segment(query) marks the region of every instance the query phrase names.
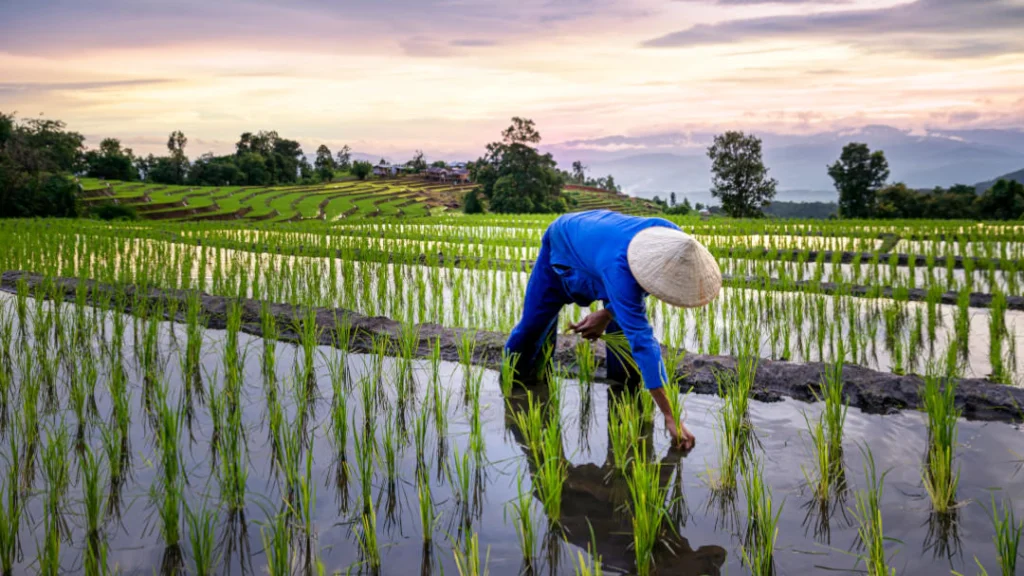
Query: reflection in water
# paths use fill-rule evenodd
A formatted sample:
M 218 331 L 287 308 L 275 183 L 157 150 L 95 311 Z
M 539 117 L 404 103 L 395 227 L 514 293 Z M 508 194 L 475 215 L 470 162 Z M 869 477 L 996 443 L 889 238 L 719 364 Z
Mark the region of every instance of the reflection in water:
M 549 533 L 549 538 L 557 536 L 585 551 L 594 542 L 605 567 L 616 571 L 631 572 L 635 568 L 629 492 L 625 477 L 615 471 L 612 444 L 609 440 L 605 462 L 600 466 L 593 463 L 568 466 L 568 477 L 563 487 L 561 517 Z M 679 530 L 685 526 L 688 515 L 682 484 L 682 452 L 670 449 L 661 462 L 661 482 L 663 487 L 669 487 L 672 500 L 670 510 L 671 530 L 667 530 L 655 555 L 655 563 L 659 573 L 668 574 L 718 576 L 726 559 L 727 551 L 719 546 L 702 546 L 695 550 Z M 515 413 L 528 410 L 528 396 L 525 391 L 515 390 L 506 402 L 505 427 L 523 451 L 529 451 L 522 433 L 515 424 Z M 544 421 L 548 420 L 547 390 L 542 386 L 530 389 L 530 394 L 541 403 Z M 550 547 L 548 553 L 549 567 L 555 574 L 561 545 L 549 539 L 549 546 L 556 545 L 553 554 Z M 647 420 L 643 434 L 648 453 L 653 453 L 653 423 Z M 623 391 L 610 386 L 608 406 Z M 525 458 L 531 475 L 535 474 L 533 458 Z

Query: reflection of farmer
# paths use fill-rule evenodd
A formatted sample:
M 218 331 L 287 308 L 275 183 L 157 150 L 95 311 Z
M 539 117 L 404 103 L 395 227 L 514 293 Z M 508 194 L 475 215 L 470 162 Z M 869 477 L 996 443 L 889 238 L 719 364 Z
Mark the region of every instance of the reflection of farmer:
M 521 374 L 544 370 L 538 365 L 544 345 L 553 345 L 559 312 L 564 304 L 587 306 L 600 299 L 605 307 L 570 327 L 585 338 L 593 340 L 605 333 L 624 333 L 643 381 L 664 416 L 666 425 L 676 442 L 689 449 L 695 440 L 683 423 L 673 421 L 667 396 L 662 388 L 666 375 L 659 345 L 645 313 L 645 296 L 649 293 L 670 304 L 683 307 L 703 306 L 716 297 L 721 285 L 721 275 L 715 259 L 701 244 L 664 219 L 633 217 L 607 211 L 590 211 L 560 216 L 547 229 L 526 290 L 523 317 L 508 339 L 505 349 L 520 355 L 518 367 Z M 632 380 L 614 354 L 607 354 L 608 378 L 615 380 Z
M 615 470 L 612 442 L 608 441 L 605 462 L 601 465 L 587 463 L 567 466 L 567 476 L 563 488 L 562 504 L 558 524 L 565 539 L 580 548 L 587 549 L 593 540 L 605 569 L 612 568 L 627 574 L 633 570 L 635 562 L 632 528 L 629 511 L 630 495 L 625 478 Z M 687 539 L 672 529 L 663 534 L 663 544 L 655 561 L 660 573 L 684 576 L 717 576 L 728 554 L 722 547 L 713 545 L 702 546 L 694 550 Z M 515 392 L 507 399 L 505 420 L 506 426 L 524 451 L 530 451 L 517 425 L 514 414 L 529 409 L 528 394 Z M 672 479 L 683 455 L 681 451 L 670 449 L 661 461 L 660 484 L 664 489 Z M 539 387 L 531 393 L 544 412 L 543 421 L 550 419 L 547 388 Z M 647 454 L 653 454 L 652 425 L 648 420 L 644 425 L 643 438 Z M 608 388 L 609 420 L 612 416 L 611 408 L 613 401 L 635 401 L 631 395 L 620 395 L 612 388 Z M 536 472 L 534 458 L 527 458 L 526 462 L 531 476 Z

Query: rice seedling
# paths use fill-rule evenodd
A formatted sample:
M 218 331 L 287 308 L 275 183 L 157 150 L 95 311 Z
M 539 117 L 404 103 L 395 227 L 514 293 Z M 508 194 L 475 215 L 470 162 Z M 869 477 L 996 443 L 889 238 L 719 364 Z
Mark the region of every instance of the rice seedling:
M 362 530 L 360 534 L 359 542 L 360 554 L 363 562 L 367 565 L 371 572 L 375 573 L 379 570 L 381 565 L 380 548 L 376 531 L 376 514 L 375 510 L 372 506 L 362 512 L 361 521 Z
M 399 404 L 404 405 L 405 400 L 414 390 L 415 381 L 412 366 L 413 359 L 418 351 L 420 338 L 419 329 L 415 324 L 402 324 L 399 333 L 399 349 L 400 353 L 396 383 L 396 388 Z
M 245 505 L 246 489 L 249 474 L 246 441 L 240 408 L 221 412 L 224 420 L 221 424 L 221 440 L 217 453 L 220 459 L 218 473 L 221 502 L 231 512 L 243 509 Z
M 480 560 L 479 539 L 478 534 L 474 533 L 469 537 L 463 539 L 463 548 L 456 547 L 453 551 L 456 566 L 460 576 L 489 576 L 489 566 L 490 549 L 488 548 L 487 554 L 481 566 Z
M 890 567 L 885 545 L 888 540 L 884 535 L 881 507 L 885 478 L 888 472 L 878 475 L 871 449 L 865 446 L 860 449 L 864 457 L 866 489 L 855 492 L 855 508 L 853 514 L 858 524 L 858 538 L 864 552 L 859 555 L 859 559 L 864 565 L 869 576 L 890 576 L 895 574 L 896 570 Z
M 744 492 L 747 504 L 747 527 L 746 542 L 742 549 L 742 556 L 748 568 L 754 576 L 771 576 L 775 574 L 774 563 L 774 552 L 782 506 L 774 507 L 771 489 L 764 484 L 762 464 L 755 458 L 743 471 L 743 480 Z
M 522 437 L 524 443 L 534 461 L 535 465 L 539 467 L 542 456 L 542 442 L 544 423 L 540 402 L 536 400 L 532 393 L 528 391 L 526 407 L 524 410 L 517 410 L 512 413 L 513 420 Z
M 375 439 L 375 426 L 371 421 L 367 421 L 364 426 L 362 434 L 353 435 L 355 454 L 355 463 L 361 486 L 361 501 L 364 512 L 368 509 L 373 508 L 372 485 L 376 452 Z
M 626 392 L 614 400 L 611 406 L 612 416 L 609 421 L 609 440 L 611 444 L 614 468 L 620 473 L 625 473 L 634 453 L 634 449 L 639 443 L 641 438 L 643 425 L 635 396 Z
M 955 407 L 956 380 L 952 378 L 943 378 L 938 375 L 937 368 L 932 366 L 926 376 L 924 385 L 921 390 L 921 400 L 928 419 L 927 423 L 929 443 L 922 479 L 936 513 L 943 514 L 949 512 L 956 504 L 956 496 L 960 474 L 958 468 L 954 470 L 954 455 L 957 443 L 957 422 L 961 412 Z
M 8 437 L 9 452 L 7 456 L 7 468 L 3 477 L 0 481 L 0 568 L 4 574 L 11 574 L 13 565 L 17 557 L 20 525 L 24 506 L 20 493 L 19 473 L 21 461 L 17 442 L 12 432 Z
M 577 560 L 574 564 L 574 576 L 603 576 L 602 558 L 596 551 L 596 544 L 593 537 L 593 530 L 591 530 L 592 536 L 592 542 L 588 547 L 588 553 L 584 554 L 582 551 L 577 552 Z
M 993 542 L 994 542 L 1002 576 L 1012 576 L 1016 574 L 1017 561 L 1019 557 L 1019 548 L 1022 532 L 1024 532 L 1024 521 L 1017 521 L 1015 515 L 1012 503 L 1008 502 L 1002 502 L 1002 511 L 997 510 L 994 495 L 992 501 L 991 515 L 994 531 Z
M 561 514 L 563 485 L 568 476 L 568 466 L 562 454 L 561 430 L 553 415 L 542 432 L 540 442 L 541 452 L 540 459 L 534 472 L 535 487 L 544 509 L 550 521 L 554 523 L 560 519 Z
M 644 576 L 652 573 L 654 561 L 653 554 L 664 527 L 668 514 L 666 501 L 668 488 L 661 485 L 661 463 L 649 460 L 645 445 L 641 444 L 635 450 L 633 464 L 626 478 L 630 496 L 630 507 L 637 575 Z
M 331 415 L 331 436 L 339 464 L 344 464 L 346 461 L 346 457 L 348 434 L 348 404 L 347 395 L 338 381 L 332 377 L 332 383 L 334 383 L 334 393 L 332 398 Z
M 813 471 L 802 470 L 816 500 L 820 503 L 828 502 L 833 496 L 837 496 L 844 490 L 845 482 L 842 441 L 845 421 L 849 404 L 843 397 L 843 367 L 845 360 L 845 350 L 842 340 L 837 344 L 836 358 L 831 364 L 827 365 L 820 383 L 820 394 L 815 392 L 815 399 L 824 404 L 817 420 L 812 421 L 805 415 L 813 450 Z
M 269 576 L 291 576 L 293 560 L 291 555 L 292 543 L 291 525 L 287 514 L 281 512 L 260 528 L 264 551 L 267 560 L 266 571 Z
M 191 552 L 192 573 L 198 576 L 211 576 L 214 572 L 219 559 L 216 553 L 216 537 L 217 515 L 216 511 L 208 508 L 204 505 L 197 510 L 186 504 L 185 509 L 185 518 Z
M 576 351 L 577 374 L 580 382 L 587 385 L 591 384 L 594 380 L 597 367 L 597 362 L 593 347 L 590 341 L 586 340 L 580 340 L 576 345 L 575 353 Z
M 516 368 L 520 355 L 514 352 L 511 353 L 503 348 L 500 370 L 500 385 L 503 396 L 507 398 L 509 397 L 514 387 L 517 374 Z
M 419 505 L 420 521 L 423 534 L 423 543 L 428 544 L 433 540 L 433 532 L 436 526 L 438 520 L 434 502 L 433 503 L 432 491 L 426 468 L 422 467 L 416 473 L 416 488 Z
M 69 461 L 67 457 L 70 451 L 70 440 L 62 421 L 47 432 L 47 441 L 42 453 L 42 468 L 46 486 L 45 491 L 45 499 L 48 517 L 55 523 L 53 528 L 62 534 L 66 532 L 66 526 L 63 520 L 63 505 L 71 479 Z
M 385 477 L 389 485 L 393 485 L 398 475 L 398 457 L 397 440 L 394 433 L 395 427 L 393 417 L 391 413 L 385 412 L 384 431 L 381 437 L 380 442 L 381 454 Z
M 506 515 L 507 520 L 508 509 L 512 512 L 515 529 L 523 556 L 524 565 L 528 568 L 533 566 L 537 548 L 537 542 L 533 519 L 533 494 L 528 484 L 524 486 L 524 479 L 521 469 L 517 474 L 516 484 L 517 488 L 517 494 L 507 506 Z
M 472 487 L 473 469 L 469 451 L 462 454 L 456 445 L 452 451 L 451 463 L 448 469 L 448 478 L 465 524 L 469 525 L 469 512 L 472 502 Z
M 422 469 L 426 467 L 426 442 L 429 425 L 430 412 L 424 405 L 417 414 L 413 426 L 413 438 L 417 470 Z

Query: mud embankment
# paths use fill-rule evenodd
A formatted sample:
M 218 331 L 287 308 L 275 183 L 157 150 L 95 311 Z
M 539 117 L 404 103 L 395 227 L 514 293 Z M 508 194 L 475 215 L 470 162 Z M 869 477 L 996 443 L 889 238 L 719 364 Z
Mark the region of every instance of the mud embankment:
M 905 409 L 917 409 L 922 405 L 918 392 L 924 381 L 914 374 L 902 376 L 847 364 L 843 375 L 845 392 L 851 406 L 873 413 L 891 413 Z M 1020 422 L 1024 418 L 1024 388 L 996 384 L 980 379 L 963 379 L 959 383 L 956 395 L 958 405 L 967 419 Z M 812 402 L 825 368 L 825 364 L 762 360 L 758 367 L 752 396 L 758 400 L 771 401 L 786 397 Z M 367 354 L 372 351 L 374 338 L 386 337 L 397 346 L 402 323 L 383 317 L 368 317 L 349 310 L 317 308 L 316 321 L 321 331 L 320 344 L 332 345 L 339 330 L 349 330 L 350 350 Z M 466 332 L 475 334 L 474 363 L 494 368 L 499 366 L 506 335 L 498 332 L 465 330 L 427 323 L 419 325 L 418 357 L 429 357 L 435 339 L 439 339 L 442 357 L 448 361 L 458 361 L 458 342 Z M 117 287 L 88 280 L 86 284 L 88 303 L 112 302 L 115 295 L 125 293 L 126 312 L 131 313 L 134 306 L 144 302 L 149 310 L 155 302 L 166 311 L 168 302 L 176 300 L 178 313 L 175 321 L 183 321 L 191 291 L 150 289 L 141 291 L 134 286 Z M 683 388 L 702 394 L 717 394 L 715 372 L 735 369 L 736 358 L 688 353 L 678 372 Z M 31 294 L 53 294 L 73 302 L 80 280 L 71 278 L 46 279 L 39 274 L 9 270 L 0 276 L 0 290 L 14 293 L 23 279 Z M 285 304 L 267 303 L 268 311 L 277 320 L 280 340 L 296 342 L 300 339 L 295 329 L 305 321 L 306 310 Z M 225 329 L 228 306 L 234 299 L 200 293 L 200 301 L 207 328 Z M 261 300 L 240 300 L 242 307 L 243 332 L 261 337 Z M 575 336 L 560 336 L 555 354 L 556 362 L 570 370 L 575 370 Z M 596 352 L 601 376 L 606 352 L 602 344 L 598 344 Z

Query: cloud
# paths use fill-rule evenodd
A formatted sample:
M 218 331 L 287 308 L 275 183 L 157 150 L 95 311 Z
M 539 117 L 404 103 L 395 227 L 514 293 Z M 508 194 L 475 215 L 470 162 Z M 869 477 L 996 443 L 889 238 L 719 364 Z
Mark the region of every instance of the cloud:
M 95 81 L 81 82 L 0 82 L 0 93 L 17 93 L 40 92 L 71 90 L 98 90 L 121 87 L 149 85 L 173 82 L 169 79 L 131 79 L 129 80 Z
M 450 46 L 461 47 L 489 47 L 496 46 L 497 42 L 493 40 L 483 39 L 455 39 L 450 42 Z
M 1024 26 L 1024 6 L 1014 0 L 916 0 L 909 3 L 885 8 L 846 10 L 800 15 L 791 15 L 736 19 L 713 24 L 700 24 L 645 41 L 642 46 L 653 48 L 672 48 L 773 39 L 804 39 L 811 38 L 844 42 L 869 51 L 901 51 L 919 53 L 939 58 L 966 58 L 1024 50 L 1024 39 L 1020 33 Z M 727 0 L 736 3 L 744 0 Z

